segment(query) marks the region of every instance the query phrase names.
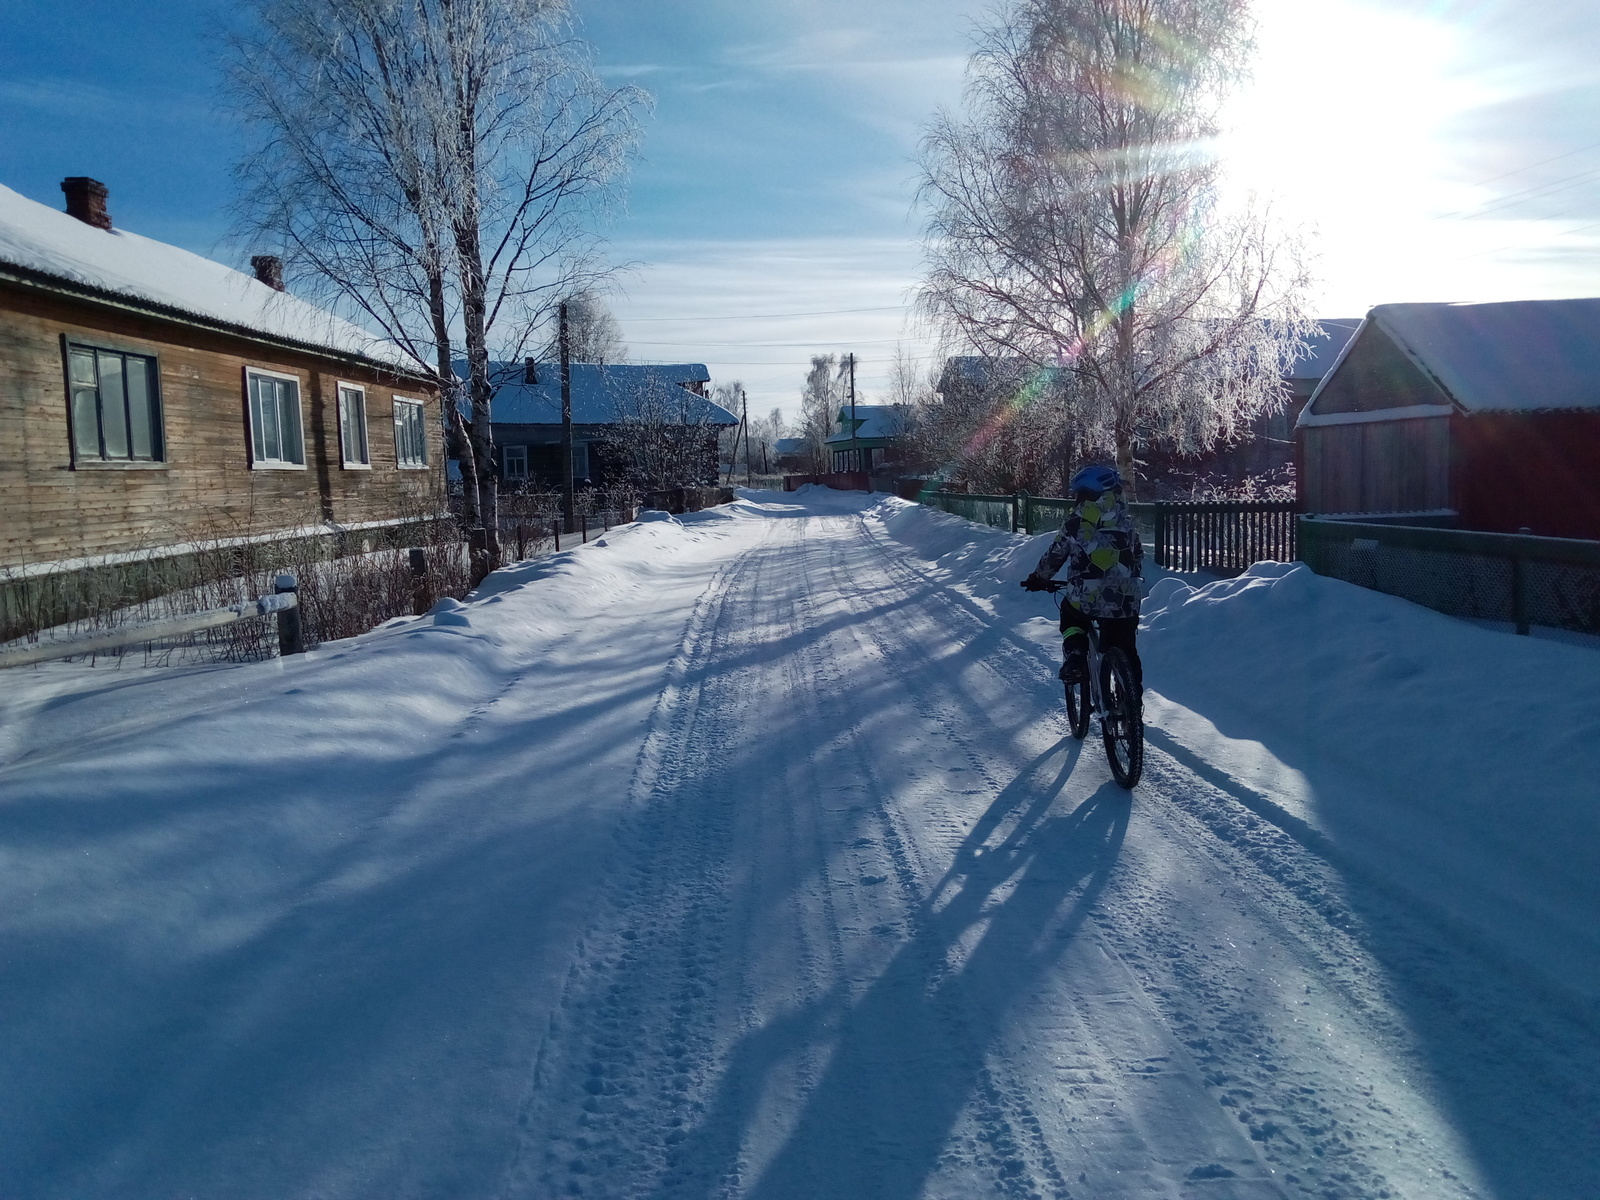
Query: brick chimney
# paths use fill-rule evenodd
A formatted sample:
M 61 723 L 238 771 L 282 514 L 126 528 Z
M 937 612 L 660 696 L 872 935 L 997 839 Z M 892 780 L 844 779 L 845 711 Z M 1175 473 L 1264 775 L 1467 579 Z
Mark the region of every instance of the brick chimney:
M 280 292 L 285 291 L 282 259 L 274 255 L 259 255 L 251 257 L 251 263 L 256 277 L 259 281 Z
M 66 197 L 66 213 L 87 224 L 108 231 L 112 230 L 112 222 L 106 207 L 108 189 L 103 183 L 88 177 L 66 177 L 60 185 Z

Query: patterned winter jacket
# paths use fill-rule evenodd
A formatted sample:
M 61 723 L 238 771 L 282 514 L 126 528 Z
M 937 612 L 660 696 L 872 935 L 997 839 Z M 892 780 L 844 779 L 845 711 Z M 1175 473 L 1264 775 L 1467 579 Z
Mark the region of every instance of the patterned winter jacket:
M 1051 579 L 1064 564 L 1069 565 L 1065 597 L 1086 616 L 1117 618 L 1138 616 L 1141 598 L 1147 593 L 1142 578 L 1143 548 L 1120 489 L 1101 494 L 1097 499 L 1080 501 L 1068 516 L 1048 551 L 1040 560 L 1035 573 L 1041 579 Z

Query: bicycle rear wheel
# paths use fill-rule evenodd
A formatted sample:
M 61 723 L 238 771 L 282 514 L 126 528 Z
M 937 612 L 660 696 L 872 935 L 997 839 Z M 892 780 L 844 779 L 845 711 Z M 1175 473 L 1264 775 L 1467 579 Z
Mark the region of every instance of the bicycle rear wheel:
M 1142 775 L 1144 743 L 1141 702 L 1129 660 L 1120 648 L 1113 647 L 1104 652 L 1101 662 L 1101 693 L 1105 711 L 1101 717 L 1102 736 L 1113 777 L 1120 786 L 1131 790 Z
M 1091 691 L 1089 681 L 1083 681 L 1064 684 L 1066 706 L 1071 734 L 1074 738 L 1081 739 L 1085 737 L 1088 729 L 1091 710 Z

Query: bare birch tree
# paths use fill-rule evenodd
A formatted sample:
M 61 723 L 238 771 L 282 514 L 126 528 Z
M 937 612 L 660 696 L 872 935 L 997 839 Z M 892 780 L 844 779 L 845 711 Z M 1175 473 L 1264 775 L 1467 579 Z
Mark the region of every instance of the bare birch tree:
M 832 466 L 825 442 L 833 430 L 840 404 L 840 391 L 835 375 L 835 355 L 813 355 L 802 393 L 800 436 L 806 439 L 806 450 L 813 474 L 830 471 Z
M 923 312 L 981 354 L 1064 368 L 1061 393 L 1088 437 L 1112 451 L 1133 488 L 1136 446 L 1150 444 L 1192 453 L 1238 435 L 1250 420 L 1285 403 L 1282 372 L 1302 352 L 1310 322 L 1301 308 L 1309 280 L 1293 239 L 1275 237 L 1261 212 L 1222 213 L 1217 202 L 1219 167 L 1212 152 L 1221 100 L 1243 71 L 1250 48 L 1247 0 L 1012 0 L 987 30 L 969 64 L 966 119 L 941 112 L 925 136 L 921 156 L 928 270 L 920 299 Z
M 470 505 L 487 530 L 487 569 L 499 565 L 497 474 L 490 424 L 490 350 L 516 358 L 555 302 L 603 276 L 594 229 L 620 186 L 638 137 L 638 111 L 649 99 L 636 88 L 606 89 L 592 70 L 588 49 L 571 32 L 566 0 L 255 0 L 248 10 L 252 30 L 229 38 L 231 92 L 257 141 L 239 165 L 241 230 L 277 241 L 292 272 L 335 305 L 375 327 L 438 377 L 450 410 L 457 390 L 451 336 L 458 332 L 467 360 L 471 455 L 477 492 Z

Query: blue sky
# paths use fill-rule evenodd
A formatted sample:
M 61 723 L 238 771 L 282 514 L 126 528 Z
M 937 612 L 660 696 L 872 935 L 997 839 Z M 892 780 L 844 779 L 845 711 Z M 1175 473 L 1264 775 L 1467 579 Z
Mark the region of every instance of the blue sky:
M 965 0 L 678 0 L 579 0 L 578 10 L 607 77 L 639 83 L 657 97 L 625 213 L 610 233 L 617 260 L 643 263 L 613 302 L 636 358 L 706 360 L 717 380 L 744 379 L 755 407 L 794 406 L 809 352 L 856 350 L 865 392 L 878 388 L 896 344 L 926 350 L 928 340 L 906 324 L 904 306 L 920 267 L 912 158 L 921 125 L 938 104 L 957 104 L 973 20 L 983 7 Z M 1260 54 L 1254 78 L 1229 111 L 1233 132 L 1222 144 L 1235 190 L 1270 194 L 1282 214 L 1313 232 L 1322 282 L 1318 306 L 1326 315 L 1357 315 L 1380 301 L 1600 294 L 1600 26 L 1590 2 L 1259 0 Z M 54 3 L 0 0 L 0 182 L 55 206 L 62 176 L 88 173 L 108 183 L 119 225 L 227 259 L 237 255 L 222 242 L 237 135 L 217 106 L 207 31 L 227 10 L 212 0 Z

